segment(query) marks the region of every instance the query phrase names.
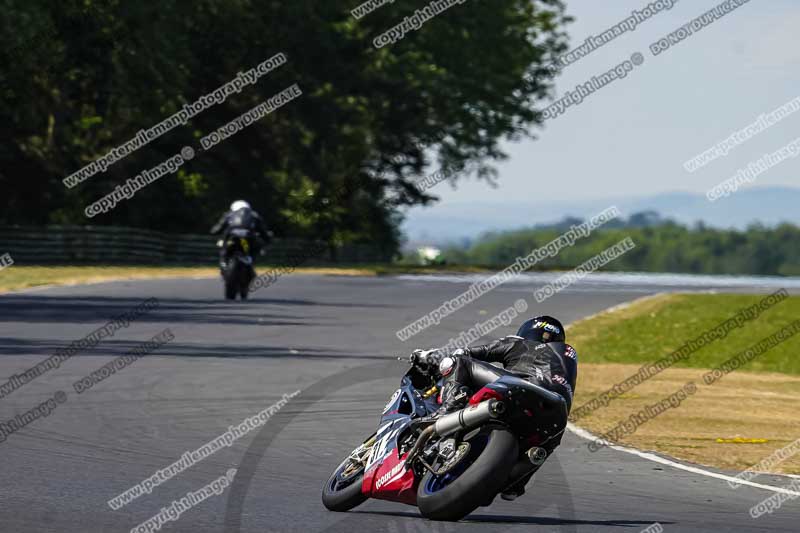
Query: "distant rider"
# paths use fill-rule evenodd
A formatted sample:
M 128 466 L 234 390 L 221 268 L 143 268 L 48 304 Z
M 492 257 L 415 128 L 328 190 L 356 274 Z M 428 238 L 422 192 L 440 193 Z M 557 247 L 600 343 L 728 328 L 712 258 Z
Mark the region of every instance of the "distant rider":
M 237 200 L 232 203 L 228 212 L 222 216 L 210 231 L 214 235 L 222 234 L 222 247 L 220 251 L 220 266 L 223 270 L 227 264 L 230 251 L 228 240 L 231 235 L 242 237 L 247 239 L 251 255 L 254 256 L 258 254 L 261 248 L 255 236 L 261 237 L 265 245 L 270 242 L 271 234 L 267 230 L 261 217 L 256 211 L 252 209 L 249 203 L 243 200 Z
M 417 358 L 432 366 L 438 363 L 439 373 L 444 379 L 442 390 L 442 406 L 430 419 L 435 419 L 447 413 L 456 411 L 466 407 L 470 394 L 505 375 L 511 375 L 524 379 L 558 394 L 565 399 L 568 414 L 571 407 L 577 374 L 577 355 L 573 347 L 565 343 L 565 333 L 562 323 L 551 316 L 539 316 L 528 320 L 521 325 L 516 335 L 505 337 L 489 344 L 459 349 L 449 356 L 445 356 L 439 350 L 415 351 Z M 554 421 L 559 430 L 541 445 L 549 457 L 560 443 L 567 419 Z M 538 466 L 516 484 L 506 489 L 501 495 L 502 499 L 513 500 L 523 494 L 525 486 L 538 468 Z M 491 365 L 492 362 L 502 363 L 504 368 Z

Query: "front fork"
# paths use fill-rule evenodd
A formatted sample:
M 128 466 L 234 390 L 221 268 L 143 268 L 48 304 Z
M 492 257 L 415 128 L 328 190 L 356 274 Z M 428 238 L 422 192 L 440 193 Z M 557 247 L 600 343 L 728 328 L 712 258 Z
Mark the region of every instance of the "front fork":
M 359 467 L 365 467 L 367 457 L 372 447 L 375 443 L 375 434 L 371 435 L 364 443 L 354 450 L 351 453 L 345 461 L 351 463 L 342 471 L 342 476 L 345 477 L 352 474 L 352 472 L 357 471 Z

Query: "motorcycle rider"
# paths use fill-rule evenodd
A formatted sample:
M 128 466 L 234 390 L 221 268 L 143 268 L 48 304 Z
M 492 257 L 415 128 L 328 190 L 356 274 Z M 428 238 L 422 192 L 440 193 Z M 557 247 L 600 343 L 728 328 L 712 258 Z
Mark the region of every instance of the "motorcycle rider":
M 267 230 L 261 217 L 250 205 L 247 201 L 237 200 L 232 203 L 228 212 L 223 215 L 210 231 L 212 235 L 223 234 L 222 240 L 223 244 L 220 251 L 220 266 L 223 271 L 228 261 L 230 250 L 227 240 L 232 233 L 246 238 L 253 257 L 260 251 L 258 240 L 254 237 L 259 236 L 266 245 L 271 239 L 271 233 Z
M 567 415 L 571 407 L 577 374 L 577 355 L 573 347 L 565 343 L 565 332 L 561 322 L 550 316 L 537 316 L 526 321 L 521 325 L 516 335 L 507 336 L 489 344 L 458 349 L 449 356 L 445 356 L 438 350 L 415 350 L 415 359 L 432 368 L 437 364 L 439 373 L 444 379 L 442 390 L 442 407 L 426 420 L 434 420 L 447 413 L 465 408 L 470 394 L 505 375 L 511 375 L 524 379 L 560 395 L 565 401 Z M 560 443 L 567 419 L 553 421 L 560 430 L 540 445 L 548 455 L 535 468 L 501 494 L 502 499 L 511 501 L 522 495 L 526 484 L 541 465 Z M 504 368 L 494 367 L 493 362 L 502 363 Z

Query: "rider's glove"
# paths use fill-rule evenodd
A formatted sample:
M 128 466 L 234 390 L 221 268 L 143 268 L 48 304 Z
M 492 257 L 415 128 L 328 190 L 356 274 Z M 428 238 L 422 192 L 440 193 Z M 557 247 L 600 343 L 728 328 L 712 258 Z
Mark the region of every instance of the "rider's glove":
M 437 368 L 444 355 L 439 349 L 428 350 L 416 349 L 411 354 L 411 362 L 419 367 L 423 370 L 428 370 Z

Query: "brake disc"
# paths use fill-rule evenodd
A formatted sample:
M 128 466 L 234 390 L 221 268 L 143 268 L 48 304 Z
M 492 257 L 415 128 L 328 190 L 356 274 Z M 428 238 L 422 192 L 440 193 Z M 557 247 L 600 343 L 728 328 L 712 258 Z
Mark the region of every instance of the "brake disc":
M 375 437 L 373 436 L 353 451 L 348 458 L 350 462 L 340 475 L 343 480 L 348 478 L 360 472 L 360 471 L 364 466 L 364 458 L 371 448 L 375 443 Z
M 470 449 L 470 444 L 467 442 L 460 442 L 455 450 L 451 450 L 451 456 L 445 459 L 439 468 L 434 469 L 434 474 L 438 476 L 446 473 L 453 469 L 468 453 Z

